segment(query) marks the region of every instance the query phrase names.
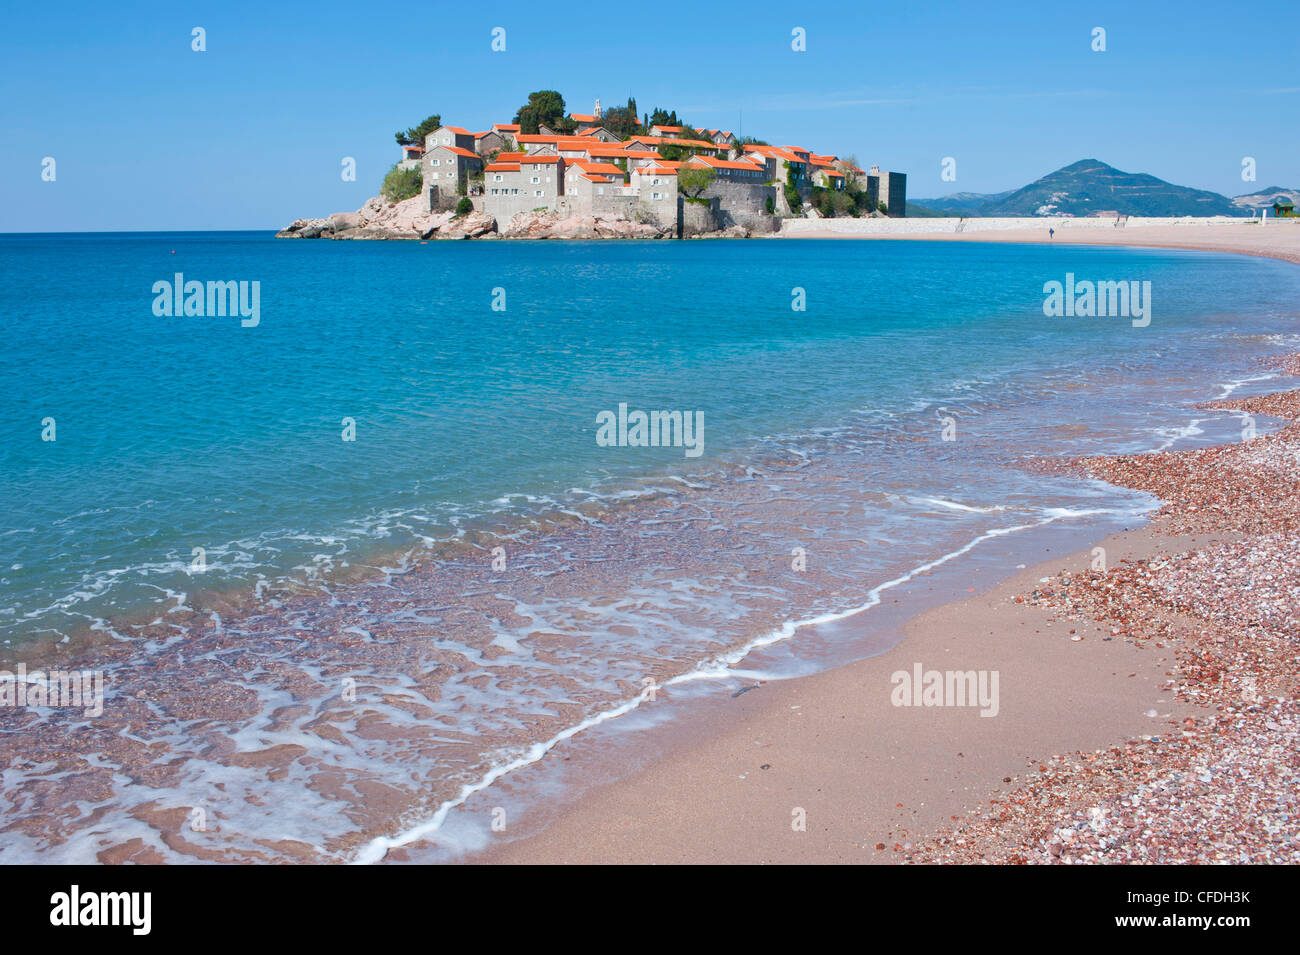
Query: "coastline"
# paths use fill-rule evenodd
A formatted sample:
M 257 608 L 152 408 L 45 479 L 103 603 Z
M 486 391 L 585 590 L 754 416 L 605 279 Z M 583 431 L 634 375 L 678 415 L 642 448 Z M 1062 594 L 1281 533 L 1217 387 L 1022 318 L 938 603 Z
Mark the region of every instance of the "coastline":
M 1273 258 L 1300 264 L 1300 220 L 1236 220 L 1203 218 L 1143 220 L 1130 219 L 1124 227 L 1115 227 L 1110 219 L 1045 218 L 1028 225 L 1028 220 L 966 219 L 821 220 L 840 226 L 819 228 L 817 220 L 797 220 L 785 223 L 775 238 L 949 241 L 954 242 L 984 242 L 1133 247 L 1205 251 Z M 1048 230 L 1055 229 L 1055 238 L 1049 236 Z
M 1096 748 L 1162 724 L 1144 714 L 1152 708 L 1173 712 L 1161 685 L 1167 661 L 1090 626 L 1062 625 L 1046 609 L 1011 602 L 1048 573 L 1088 567 L 1092 554 L 1086 550 L 1036 563 L 985 593 L 923 611 L 904 624 L 902 642 L 881 655 L 809 676 L 770 684 L 712 707 L 711 721 L 644 769 L 591 792 L 539 834 L 495 847 L 469 860 L 476 863 L 563 864 L 598 863 L 886 863 L 896 861 L 924 832 L 942 829 L 979 799 L 1006 788 L 1036 770 L 1035 753 L 1062 748 Z M 984 719 L 975 708 L 894 707 L 890 675 L 920 663 L 926 668 L 996 670 L 1000 673 L 1000 711 Z M 1106 537 L 1102 545 L 1118 558 L 1146 556 L 1160 545 L 1150 526 Z M 807 830 L 799 833 L 790 828 L 795 807 L 807 810 Z M 1078 630 L 1083 641 L 1070 641 L 1069 630 Z
M 1300 513 L 1293 489 L 1300 483 L 1300 390 L 1206 404 L 1289 420 L 1281 430 L 1237 445 L 1074 461 L 1094 477 L 1159 493 L 1165 503 L 1153 523 L 1100 540 L 1110 569 L 1094 570 L 1095 548 L 1043 561 L 983 594 L 925 611 L 907 623 L 903 642 L 881 656 L 771 686 L 715 707 L 715 723 L 644 769 L 592 792 L 539 834 L 495 847 L 470 860 L 477 863 L 900 863 L 1294 862 L 1300 859 L 1296 787 L 1300 670 L 1294 660 L 1300 549 L 1285 538 Z M 918 665 L 1001 673 L 1002 701 L 997 717 L 985 720 L 972 708 L 892 706 L 890 676 Z M 807 829 L 795 832 L 790 819 L 805 809 Z M 1294 375 L 1300 365 L 1293 357 L 1283 368 Z
M 475 600 L 466 606 L 463 575 L 441 573 L 438 560 L 428 567 L 409 566 L 402 559 L 369 569 L 383 575 L 358 589 L 348 582 L 325 602 L 295 590 L 233 606 L 223 600 L 215 607 L 187 607 L 185 600 L 170 613 L 125 632 L 138 632 L 141 640 L 104 642 L 100 660 L 133 656 L 135 646 L 143 648 L 147 666 L 113 666 L 123 678 L 117 687 L 119 705 L 111 717 L 78 730 L 83 748 L 116 761 L 122 769 L 116 780 L 131 780 L 121 792 L 124 825 L 114 824 L 116 844 L 100 841 L 99 861 L 270 861 L 277 857 L 287 861 L 355 860 L 356 837 L 388 837 L 420 829 L 405 823 L 421 819 L 420 807 L 439 808 L 453 799 L 464 776 L 449 772 L 443 777 L 421 779 L 403 790 L 400 768 L 451 764 L 478 765 L 467 760 L 486 757 L 492 761 L 483 779 L 490 784 L 502 762 L 497 755 L 512 756 L 516 748 L 555 737 L 562 745 L 546 762 L 550 774 L 557 764 L 566 774 L 582 752 L 598 753 L 605 766 L 630 775 L 634 769 L 624 757 L 629 749 L 681 751 L 681 728 L 662 728 L 645 747 L 639 742 L 647 723 L 663 726 L 662 711 L 614 721 L 628 731 L 619 733 L 629 743 L 607 746 L 615 736 L 602 730 L 588 733 L 578 722 L 583 712 L 574 704 L 589 701 L 570 686 L 557 686 L 497 661 L 511 657 L 514 636 L 522 633 L 535 609 L 566 606 L 599 597 L 619 584 L 618 565 L 610 565 L 608 546 L 620 547 L 625 539 L 588 520 L 604 509 L 593 501 L 594 512 L 582 507 L 563 524 L 574 532 L 546 542 L 573 557 L 567 574 L 536 577 L 539 599 L 496 606 L 502 598 L 485 562 L 472 559 L 485 550 L 490 538 L 474 535 L 446 557 L 464 556 L 460 570 L 470 570 Z M 979 500 L 1008 502 L 1008 507 L 965 507 L 968 496 L 958 492 L 920 501 L 975 515 L 1014 510 L 1018 517 L 1008 520 L 971 516 L 960 519 L 971 523 L 939 521 L 913 542 L 922 544 L 921 552 L 933 554 L 941 538 L 951 543 L 938 549 L 943 559 L 918 565 L 904 558 L 914 552 L 893 536 L 887 550 L 862 546 L 850 526 L 847 537 L 824 540 L 806 579 L 821 597 L 802 617 L 757 601 L 755 609 L 778 613 L 772 626 L 758 620 L 742 629 L 764 648 L 774 626 L 795 619 L 807 622 L 798 639 L 789 641 L 789 660 L 797 643 L 812 656 L 837 656 L 840 664 L 886 648 L 876 640 L 878 633 L 900 634 L 902 621 L 919 609 L 952 602 L 973 584 L 988 586 L 1018 563 L 1039 564 L 1037 557 L 1074 551 L 1149 509 L 1152 497 L 1136 506 L 1091 512 L 1092 493 L 1045 498 L 1034 494 L 1021 496 L 1039 503 L 1028 510 L 1010 506 L 1018 480 L 1005 485 L 994 479 Z M 849 430 L 824 439 L 826 449 L 851 452 L 831 455 L 809 467 L 805 456 L 783 457 L 776 449 L 760 460 L 760 481 L 724 482 L 728 493 L 711 494 L 711 487 L 684 486 L 704 494 L 672 495 L 663 510 L 655 499 L 646 500 L 657 512 L 648 537 L 662 542 L 652 563 L 677 568 L 685 566 L 684 551 L 701 552 L 699 536 L 684 532 L 694 526 L 705 531 L 707 569 L 724 583 L 698 603 L 701 624 L 686 634 L 669 631 L 654 654 L 688 648 L 696 629 L 709 641 L 732 631 L 726 617 L 732 595 L 747 588 L 761 597 L 766 581 L 746 558 L 749 540 L 733 540 L 760 512 L 737 509 L 778 502 L 762 512 L 763 527 L 775 540 L 797 540 L 820 533 L 809 502 L 828 502 L 829 527 L 839 527 L 836 501 L 871 505 L 869 486 L 852 454 L 856 432 Z M 11 831 L 40 839 L 43 825 L 53 842 L 60 834 L 56 827 L 76 821 L 77 801 L 88 787 L 116 783 L 94 765 L 71 784 L 49 785 L 40 756 L 48 753 L 72 766 L 77 753 L 68 751 L 68 718 L 60 712 L 43 725 L 28 716 L 22 734 L 13 734 L 23 749 L 12 748 L 11 765 L 28 774 L 23 784 L 41 810 L 16 817 Z M 439 728 L 467 726 L 478 710 L 458 703 L 483 689 L 479 667 L 464 667 L 461 660 L 478 661 L 480 653 L 515 685 L 525 687 L 538 698 L 556 702 L 556 713 L 529 713 L 527 736 L 507 732 L 487 739 L 500 743 L 495 751 L 477 743 L 481 736 L 458 731 L 459 740 Z M 735 674 L 741 681 L 720 694 L 711 689 L 703 702 L 686 689 L 698 672 L 650 671 L 666 689 L 689 733 L 723 723 L 729 708 L 760 702 L 768 693 L 752 693 L 755 678 L 770 679 L 767 689 L 795 685 L 777 680 L 810 670 L 768 668 L 772 659 L 766 649 L 748 658 Z M 636 695 L 646 670 L 626 669 L 635 654 L 619 651 L 622 634 L 617 628 L 602 629 L 583 619 L 557 620 L 546 612 L 551 628 L 527 631 L 544 653 L 561 644 L 559 634 L 574 634 L 582 651 L 576 657 L 624 666 L 619 698 Z M 467 654 L 440 645 L 431 659 L 427 652 L 428 617 L 410 612 L 412 607 L 438 610 L 454 606 L 459 615 L 445 631 L 465 638 Z M 243 808 L 275 805 L 277 790 L 285 794 L 295 790 L 316 801 L 309 805 L 294 840 L 283 838 L 283 823 L 273 814 Z M 1094 513 L 1121 515 L 1107 524 L 1091 517 L 1070 536 L 1040 546 L 1034 542 L 1037 532 L 991 544 L 994 533 L 1013 532 L 1059 520 L 1067 527 L 1074 518 Z M 231 822 L 206 837 L 177 834 L 176 804 L 183 798 L 185 805 L 202 805 L 217 818 Z M 982 447 L 1021 448 L 1016 460 L 1052 445 L 1054 429 L 1048 428 L 1047 446 L 995 440 L 1016 428 L 1016 416 L 992 415 Z M 1151 378 L 1150 385 L 1180 396 L 1165 416 L 1174 425 L 1184 420 L 1179 411 L 1194 400 L 1195 383 L 1208 380 L 1198 373 L 1191 388 L 1180 383 L 1187 375 L 1176 372 Z M 520 793 L 537 781 L 530 769 L 485 791 L 481 801 L 501 799 L 515 813 L 514 803 L 530 801 Z M 856 647 L 850 624 L 822 628 L 833 612 L 844 610 L 844 620 L 878 603 L 887 604 L 872 610 L 868 647 Z M 1107 427 L 1107 447 L 1150 448 L 1148 441 L 1130 442 L 1125 436 L 1146 434 L 1144 412 L 1129 417 L 1123 411 L 1117 420 L 1132 421 L 1133 426 Z M 447 826 L 438 840 L 440 850 L 478 849 L 461 838 L 465 827 Z M 1090 392 L 1122 376 L 1117 372 L 1067 382 L 1068 391 Z M 351 674 L 364 674 L 363 699 L 356 705 L 337 691 Z M 1069 421 L 1074 417 L 1068 404 L 1034 412 L 1040 422 Z M 427 861 L 418 842 L 409 842 L 410 852 L 398 846 L 391 861 Z M 1215 345 L 1193 365 L 1213 376 L 1222 347 Z M 202 795 L 199 789 L 216 768 L 226 783 L 216 795 Z M 151 773 L 160 744 L 172 755 L 165 778 Z M 344 833 L 332 826 L 345 815 L 337 809 L 344 804 L 360 824 Z M 782 504 L 787 495 L 772 492 L 789 469 L 794 506 Z M 915 588 L 903 588 L 881 601 L 878 592 L 916 575 Z M 898 552 L 901 569 L 890 569 L 889 556 L 876 564 L 864 554 Z M 59 843 L 58 853 L 82 853 L 93 832 L 79 842 Z M 850 259 L 872 260 L 872 249 L 839 246 Z M 512 546 L 513 570 L 527 572 L 534 564 Z M 1255 355 L 1274 336 L 1255 334 L 1249 346 Z M 914 431 L 903 429 L 913 440 L 887 443 L 895 450 L 918 445 Z M 1145 389 L 1135 385 L 1126 403 L 1144 404 Z M 789 255 L 791 248 L 755 250 L 757 257 Z M 202 713 L 206 721 L 195 734 L 183 725 Z M 697 502 L 703 496 L 714 523 L 701 520 Z M 825 496 L 812 491 L 812 487 L 843 488 L 843 494 Z M 1181 257 L 1164 257 L 1167 269 L 1186 268 Z M 921 592 L 919 602 L 896 600 L 912 589 Z M 666 633 L 652 614 L 646 615 L 652 632 Z M 9 848 L 9 858 L 34 847 L 27 843 Z M 935 565 L 954 557 L 962 560 L 934 573 Z M 853 597 L 847 610 L 834 599 L 847 593 Z M 299 641 L 294 631 L 312 630 L 311 641 Z M 850 654 L 837 651 L 842 639 L 856 648 Z M 879 453 L 868 447 L 866 457 L 881 466 Z M 1270 332 L 1277 324 L 1266 320 L 1255 332 Z M 946 529 L 967 525 L 978 537 Z M 74 646 L 62 645 L 59 654 L 79 655 Z M 814 761 L 803 776 L 815 776 L 818 764 Z M 852 687 L 850 702 L 861 696 L 861 687 Z M 862 588 L 882 580 L 888 581 L 863 594 Z M 1032 476 L 1032 472 L 1014 466 L 1009 472 Z M 617 513 L 630 520 L 632 516 L 621 503 Z M 962 661 L 962 665 L 982 668 L 993 665 Z M 1052 728 L 1063 732 L 1073 727 L 1056 722 Z M 970 546 L 983 540 L 976 552 L 964 557 Z M 575 780 L 590 782 L 580 771 L 571 774 Z M 739 556 L 732 564 L 723 561 L 732 551 Z M 976 258 L 992 257 L 998 250 L 989 249 Z M 976 718 L 976 727 L 998 721 Z M 475 621 L 487 620 L 492 628 L 484 630 Z M 582 733 L 570 742 L 569 727 Z M 512 828 L 512 835 L 525 834 L 529 829 Z M 414 693 L 406 675 L 415 673 Z M 934 662 L 924 658 L 916 661 L 929 668 Z M 1228 363 L 1239 368 L 1242 363 L 1227 356 Z M 540 786 L 534 794 L 557 791 Z M 647 566 L 644 558 L 628 569 Z M 672 526 L 672 534 L 653 529 Z M 1050 725 L 1050 710 L 1040 723 Z M 1140 384 L 1146 377 L 1127 376 Z

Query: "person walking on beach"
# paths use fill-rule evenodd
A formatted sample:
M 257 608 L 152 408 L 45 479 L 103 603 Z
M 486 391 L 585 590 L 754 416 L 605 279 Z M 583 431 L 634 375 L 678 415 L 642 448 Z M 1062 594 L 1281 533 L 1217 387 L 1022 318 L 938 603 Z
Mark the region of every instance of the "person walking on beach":
M 1049 227 L 1049 239 L 1054 239 L 1054 228 Z

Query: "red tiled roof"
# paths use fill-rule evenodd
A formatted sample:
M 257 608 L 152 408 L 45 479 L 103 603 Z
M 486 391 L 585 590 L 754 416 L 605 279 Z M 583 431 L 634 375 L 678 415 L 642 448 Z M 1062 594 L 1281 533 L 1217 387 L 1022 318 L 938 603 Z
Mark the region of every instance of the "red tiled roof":
M 623 170 L 611 163 L 605 163 L 593 162 L 589 160 L 576 159 L 567 163 L 586 173 L 623 176 Z
M 493 129 L 499 131 L 505 130 L 503 131 L 517 132 L 520 128 L 520 124 L 494 124 Z
M 751 162 L 721 160 L 714 157 L 704 156 L 694 156 L 687 162 L 704 165 L 714 168 L 722 168 L 749 171 L 762 171 L 763 167 Z
M 485 172 L 521 171 L 519 163 L 492 163 L 486 167 Z
M 696 148 L 705 148 L 715 150 L 722 148 L 720 145 L 707 140 L 685 139 L 666 137 L 654 137 L 656 144 L 686 146 Z
M 472 135 L 469 131 L 461 127 L 446 126 L 445 128 L 451 131 L 456 134 L 461 135 Z
M 589 156 L 594 158 L 601 157 L 621 157 L 655 159 L 661 158 L 658 152 L 650 150 L 641 150 L 625 149 L 621 146 L 610 144 L 591 147 L 588 151 Z
M 651 127 L 652 131 L 673 132 L 680 132 L 683 127 L 679 126 L 655 125 Z
M 537 143 L 546 143 L 553 144 L 562 140 L 567 141 L 578 141 L 596 143 L 600 142 L 597 137 L 589 136 L 567 136 L 543 134 L 521 134 L 514 138 L 520 144 Z
M 784 160 L 788 162 L 804 163 L 805 161 L 792 152 L 788 151 L 786 147 L 776 147 L 761 145 L 749 145 L 748 150 L 752 152 L 756 152 L 762 155 L 770 156 Z
M 599 118 L 592 114 L 582 114 L 570 113 L 569 115 L 575 122 L 591 124 Z
M 456 154 L 462 156 L 474 158 L 478 158 L 477 154 L 470 150 L 456 146 L 446 146 L 448 147 L 443 147 Z
M 523 164 L 533 163 L 542 164 L 558 163 L 563 162 L 563 158 L 558 156 L 536 155 L 529 155 L 519 161 Z

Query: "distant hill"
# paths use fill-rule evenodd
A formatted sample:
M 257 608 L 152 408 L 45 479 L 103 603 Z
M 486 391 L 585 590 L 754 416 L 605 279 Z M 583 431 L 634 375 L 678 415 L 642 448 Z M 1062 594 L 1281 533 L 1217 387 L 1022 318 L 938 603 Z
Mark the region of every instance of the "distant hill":
M 952 213 L 945 211 L 937 210 L 918 205 L 910 201 L 905 202 L 906 218 L 927 218 L 950 217 Z
M 932 210 L 937 214 L 948 216 L 978 216 L 983 214 L 982 210 L 989 205 L 997 202 L 1011 195 L 1013 191 L 994 194 L 983 194 L 964 192 L 951 194 L 947 196 L 931 199 L 919 199 L 915 201 L 919 206 Z
M 1296 205 L 1300 207 L 1300 189 L 1273 186 L 1264 188 L 1252 193 L 1232 198 L 1232 203 L 1248 213 L 1263 208 L 1272 208 L 1275 198 L 1280 196 L 1291 199 Z
M 958 193 L 933 199 L 917 198 L 917 205 L 954 215 L 979 216 L 1080 216 L 1108 212 L 1139 216 L 1243 216 L 1249 211 L 1227 197 L 1213 192 L 1174 185 L 1151 175 L 1124 172 L 1095 159 L 1085 159 L 1051 173 L 1021 189 L 995 194 Z

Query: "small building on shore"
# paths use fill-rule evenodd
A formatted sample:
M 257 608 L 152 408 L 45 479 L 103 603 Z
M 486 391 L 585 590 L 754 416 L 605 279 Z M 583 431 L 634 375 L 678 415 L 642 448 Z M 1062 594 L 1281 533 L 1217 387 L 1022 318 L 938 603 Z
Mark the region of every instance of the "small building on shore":
M 398 168 L 403 170 L 412 169 L 420 167 L 424 151 L 422 146 L 417 145 L 404 145 L 402 148 L 402 158 L 398 164 Z

